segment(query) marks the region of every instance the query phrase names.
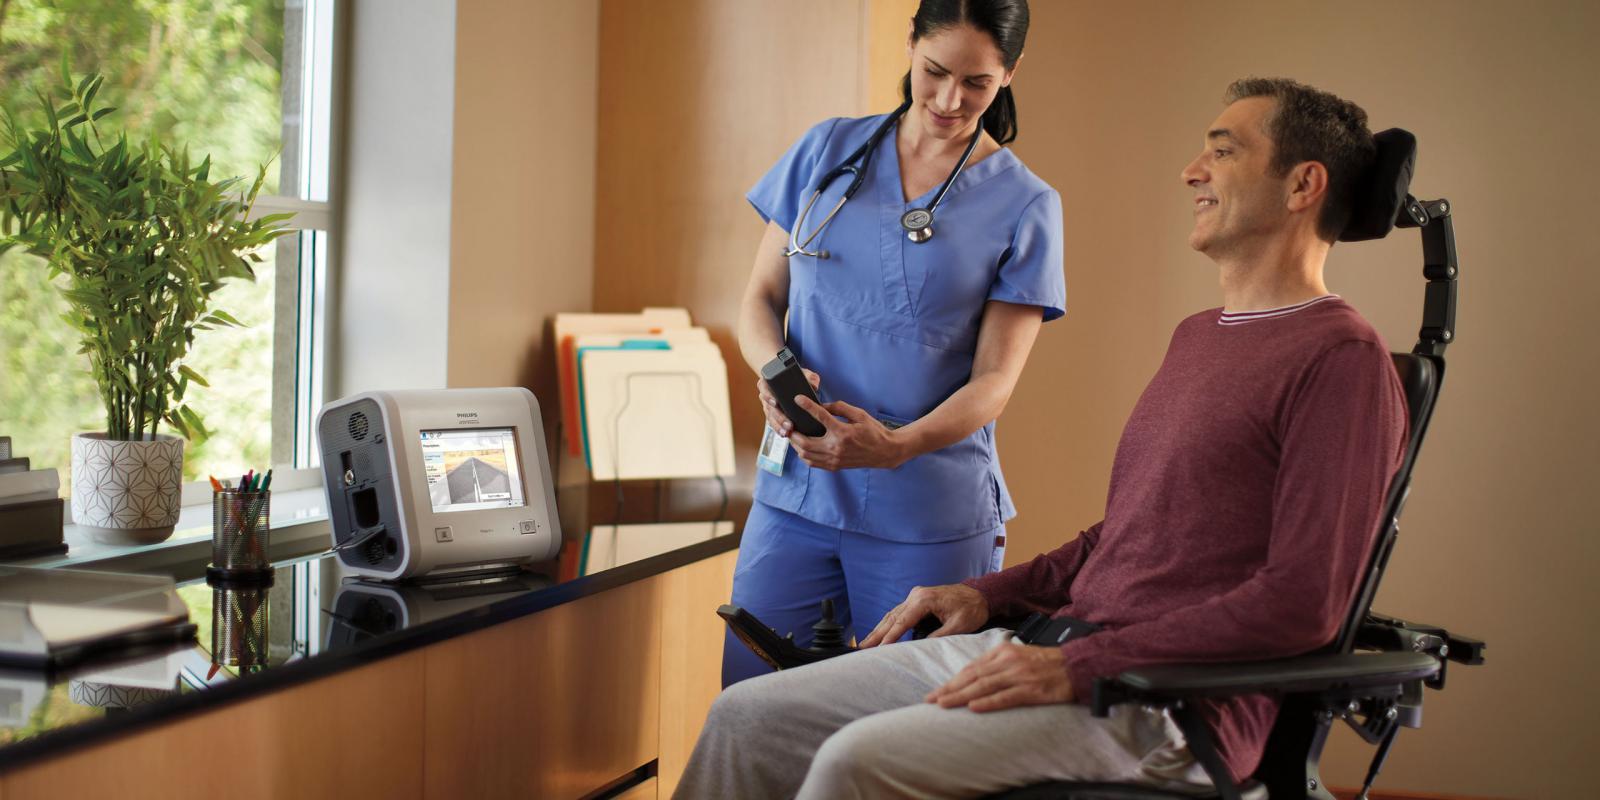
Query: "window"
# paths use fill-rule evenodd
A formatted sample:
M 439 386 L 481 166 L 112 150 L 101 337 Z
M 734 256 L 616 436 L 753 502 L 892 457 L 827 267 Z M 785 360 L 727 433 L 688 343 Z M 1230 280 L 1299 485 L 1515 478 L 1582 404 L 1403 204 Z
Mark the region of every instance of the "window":
M 101 94 L 120 110 L 108 120 L 134 137 L 148 136 L 188 145 L 195 159 L 211 154 L 214 174 L 252 176 L 260 164 L 272 162 L 255 214 L 295 211 L 294 231 L 263 252 L 255 283 L 235 281 L 215 295 L 216 305 L 246 324 L 244 328 L 199 331 L 186 363 L 209 379 L 211 388 L 192 388 L 189 398 L 213 436 L 185 448 L 185 480 L 202 481 L 272 465 L 276 469 L 315 466 L 312 422 L 321 405 L 330 239 L 338 235 L 332 185 L 335 0 L 153 0 L 133 4 L 92 0 L 11 0 L 0 3 L 0 105 L 26 122 L 37 111 L 34 87 L 54 87 L 63 55 L 77 74 L 98 71 L 106 77 Z M 0 434 L 12 436 L 16 453 L 31 457 L 35 467 L 56 467 L 68 482 L 71 434 L 104 429 L 103 411 L 73 331 L 59 318 L 65 306 L 39 259 L 13 251 L 0 259 Z

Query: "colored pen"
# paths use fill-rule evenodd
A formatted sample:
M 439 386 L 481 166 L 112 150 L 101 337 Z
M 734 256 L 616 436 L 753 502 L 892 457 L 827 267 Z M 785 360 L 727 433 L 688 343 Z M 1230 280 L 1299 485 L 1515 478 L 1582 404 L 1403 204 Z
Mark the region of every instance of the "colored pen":
M 267 491 L 270 485 L 272 479 L 273 471 L 270 467 L 267 472 L 264 480 L 260 488 L 260 491 Z
M 217 480 L 214 476 L 208 476 L 211 484 L 215 492 L 222 492 L 224 488 L 221 482 Z

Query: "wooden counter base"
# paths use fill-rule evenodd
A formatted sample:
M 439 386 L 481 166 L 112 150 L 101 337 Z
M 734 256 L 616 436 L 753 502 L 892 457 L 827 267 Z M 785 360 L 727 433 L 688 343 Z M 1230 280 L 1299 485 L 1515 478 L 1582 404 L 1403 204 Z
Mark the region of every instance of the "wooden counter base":
M 235 798 L 577 798 L 658 758 L 659 778 L 630 790 L 629 797 L 670 796 L 719 687 L 723 627 L 713 610 L 728 597 L 737 551 L 730 551 L 659 575 L 303 685 L 174 722 L 122 740 L 74 752 L 11 772 L 0 779 L 0 800 L 72 797 L 169 798 L 213 796 Z

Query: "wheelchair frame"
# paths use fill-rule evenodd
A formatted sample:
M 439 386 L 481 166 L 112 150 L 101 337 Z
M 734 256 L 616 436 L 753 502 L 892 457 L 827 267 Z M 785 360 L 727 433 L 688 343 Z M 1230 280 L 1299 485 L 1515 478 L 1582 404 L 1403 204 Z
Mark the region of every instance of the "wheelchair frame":
M 1335 719 L 1342 720 L 1376 749 L 1359 796 L 1365 800 L 1401 729 L 1420 727 L 1423 689 L 1443 689 L 1448 663 L 1483 664 L 1485 642 L 1370 611 L 1398 537 L 1398 522 L 1409 495 L 1412 470 L 1430 421 L 1445 371 L 1444 349 L 1454 340 L 1458 268 L 1449 201 L 1419 201 L 1407 192 L 1415 156 L 1415 139 L 1408 132 L 1394 129 L 1377 134 L 1380 157 L 1367 220 L 1352 223 L 1341 241 L 1384 238 L 1392 227 L 1420 228 L 1426 285 L 1419 339 L 1410 352 L 1392 354 L 1406 395 L 1410 427 L 1405 455 L 1386 496 L 1384 511 L 1363 576 L 1336 638 L 1327 647 L 1308 655 L 1266 661 L 1148 667 L 1096 679 L 1089 705 L 1094 716 L 1104 717 L 1117 705 L 1129 703 L 1168 709 L 1215 786 L 1214 800 L 1238 800 L 1264 789 L 1271 798 L 1335 799 L 1320 776 L 1320 758 Z M 1252 780 L 1240 787 L 1221 759 L 1197 700 L 1264 693 L 1282 698 L 1278 716 Z M 724 605 L 717 611 L 742 641 L 779 670 L 850 652 L 835 632 L 814 648 L 800 648 L 737 607 Z M 1053 782 L 992 795 L 1013 800 L 1052 798 L 1059 800 L 1152 800 L 1190 796 L 1162 790 L 1124 785 Z M 919 637 L 937 626 L 922 625 Z M 829 612 L 819 626 L 833 623 Z

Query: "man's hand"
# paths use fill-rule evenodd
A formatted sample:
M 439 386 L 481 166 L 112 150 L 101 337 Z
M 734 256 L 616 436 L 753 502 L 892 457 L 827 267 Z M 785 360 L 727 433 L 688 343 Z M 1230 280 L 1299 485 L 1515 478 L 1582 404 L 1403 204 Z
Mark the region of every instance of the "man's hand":
M 980 713 L 1022 706 L 1073 702 L 1074 691 L 1065 667 L 1063 655 L 1059 647 L 1024 645 L 1008 642 L 998 646 L 972 662 L 943 686 L 930 693 L 925 700 L 945 708 L 965 707 Z
M 927 615 L 932 614 L 941 621 L 942 626 L 930 634 L 930 638 L 974 632 L 979 629 L 990 617 L 987 601 L 977 590 L 962 584 L 954 584 L 932 587 L 914 587 L 907 599 L 888 612 L 868 636 L 859 643 L 860 648 L 872 647 L 885 642 L 895 642 Z
M 796 396 L 795 402 L 822 424 L 826 431 L 823 437 L 811 437 L 791 432 L 789 439 L 798 456 L 812 467 L 831 471 L 852 468 L 895 468 L 910 458 L 895 434 L 865 411 L 842 401 L 820 405 L 803 396 Z

